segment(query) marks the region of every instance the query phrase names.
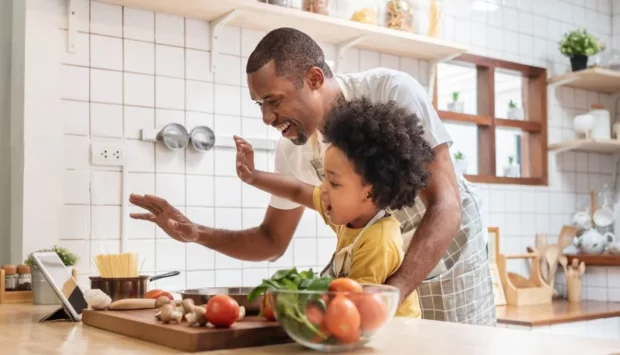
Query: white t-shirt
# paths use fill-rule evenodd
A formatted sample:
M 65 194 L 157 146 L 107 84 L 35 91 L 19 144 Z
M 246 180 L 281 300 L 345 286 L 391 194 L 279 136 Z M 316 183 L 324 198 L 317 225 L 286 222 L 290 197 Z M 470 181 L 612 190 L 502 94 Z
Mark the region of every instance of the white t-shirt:
M 445 143 L 452 144 L 450 137 L 433 106 L 432 102 L 424 88 L 412 77 L 408 74 L 403 72 L 385 68 L 377 68 L 358 73 L 337 75 L 336 78 L 346 100 L 357 98 L 365 96 L 372 102 L 382 102 L 386 103 L 393 100 L 400 105 L 408 107 L 419 117 L 424 128 L 424 137 L 432 147 Z M 310 141 L 304 145 L 295 145 L 287 138 L 280 138 L 276 150 L 274 172 L 294 177 L 309 184 L 320 185 L 320 180 L 311 164 L 313 157 L 313 149 Z M 270 206 L 280 209 L 292 209 L 300 206 L 296 203 L 271 195 Z M 324 143 L 319 141 L 321 153 L 324 153 L 326 147 Z

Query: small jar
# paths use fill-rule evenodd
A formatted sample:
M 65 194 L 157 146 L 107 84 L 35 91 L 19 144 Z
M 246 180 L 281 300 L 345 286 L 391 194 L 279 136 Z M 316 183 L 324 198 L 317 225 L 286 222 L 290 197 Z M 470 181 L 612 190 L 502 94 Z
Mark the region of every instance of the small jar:
M 8 265 L 3 265 L 2 268 L 5 272 L 5 291 L 13 291 L 17 290 L 18 282 L 18 280 L 17 269 L 15 265 L 10 265 L 6 264 Z
M 327 0 L 303 0 L 303 9 L 304 11 L 316 13 L 325 15 L 329 15 L 329 1 Z
M 20 290 L 27 291 L 32 289 L 32 280 L 30 267 L 26 265 L 18 265 L 17 267 L 18 279 L 18 285 L 17 289 Z
M 349 1 L 339 2 L 338 13 L 339 13 L 338 18 L 339 17 L 356 22 L 373 25 L 380 25 L 379 16 L 379 7 L 376 0 L 347 0 Z
M 259 0 L 259 2 L 261 2 L 275 5 L 285 7 L 289 7 L 289 0 Z
M 392 29 L 412 32 L 413 26 L 413 8 L 411 2 L 408 0 L 387 0 L 385 3 L 384 13 L 385 27 Z

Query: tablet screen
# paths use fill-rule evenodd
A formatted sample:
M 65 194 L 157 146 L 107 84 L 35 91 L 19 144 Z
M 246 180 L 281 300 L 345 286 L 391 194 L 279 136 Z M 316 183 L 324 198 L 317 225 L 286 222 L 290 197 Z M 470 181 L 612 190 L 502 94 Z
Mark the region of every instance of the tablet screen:
M 74 279 L 73 279 L 69 269 L 64 265 L 56 253 L 46 253 L 44 254 L 38 254 L 37 258 L 52 280 L 54 284 L 61 292 L 69 302 L 77 314 L 81 314 L 83 310 L 88 307 L 83 294 Z

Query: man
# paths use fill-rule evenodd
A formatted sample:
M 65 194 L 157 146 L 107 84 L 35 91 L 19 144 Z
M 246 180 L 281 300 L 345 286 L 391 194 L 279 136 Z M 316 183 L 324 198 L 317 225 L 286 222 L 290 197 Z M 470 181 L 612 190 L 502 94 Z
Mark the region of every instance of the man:
M 381 68 L 355 74 L 334 76 L 326 62 L 321 48 L 306 34 L 292 28 L 280 28 L 269 33 L 261 40 L 249 58 L 246 70 L 251 98 L 261 106 L 264 122 L 283 133 L 276 151 L 275 172 L 295 177 L 307 183 L 319 185 L 323 178 L 322 157 L 325 147 L 320 138 L 321 124 L 329 109 L 339 101 L 364 96 L 375 102 L 395 101 L 411 110 L 421 118 L 425 131 L 424 136 L 434 149 L 437 158 L 428 166 L 431 173 L 427 189 L 421 191 L 414 207 L 394 212 L 400 222 L 407 250 L 402 267 L 386 282 L 401 289 L 401 299 L 418 288 L 423 318 L 471 324 L 495 326 L 496 321 L 492 287 L 485 247 L 484 232 L 478 201 L 461 175 L 455 174 L 448 149 L 452 142 L 422 86 L 410 76 L 402 72 Z M 251 261 L 276 260 L 286 251 L 304 210 L 302 206 L 273 196 L 261 225 L 247 230 L 229 231 L 194 224 L 164 200 L 158 197 L 132 195 L 130 201 L 151 213 L 131 214 L 133 218 L 155 222 L 174 239 L 184 242 L 194 242 L 234 258 Z

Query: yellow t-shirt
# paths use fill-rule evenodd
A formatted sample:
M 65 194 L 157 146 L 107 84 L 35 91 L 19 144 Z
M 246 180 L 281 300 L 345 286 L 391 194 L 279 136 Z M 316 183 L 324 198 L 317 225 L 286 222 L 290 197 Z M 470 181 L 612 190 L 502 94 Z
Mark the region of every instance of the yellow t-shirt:
M 383 284 L 389 276 L 393 274 L 401 265 L 404 257 L 403 242 L 398 220 L 393 216 L 387 216 L 368 227 L 360 237 L 351 253 L 351 267 L 348 277 L 355 280 L 361 284 Z M 337 252 L 351 244 L 363 229 L 354 229 L 343 226 L 338 226 L 331 223 L 324 213 L 325 206 L 320 197 L 320 189 L 316 187 L 313 193 L 313 205 L 322 217 L 326 224 L 330 226 L 337 234 Z M 417 292 L 413 291 L 398 308 L 396 316 L 416 318 L 421 318 L 421 311 Z

